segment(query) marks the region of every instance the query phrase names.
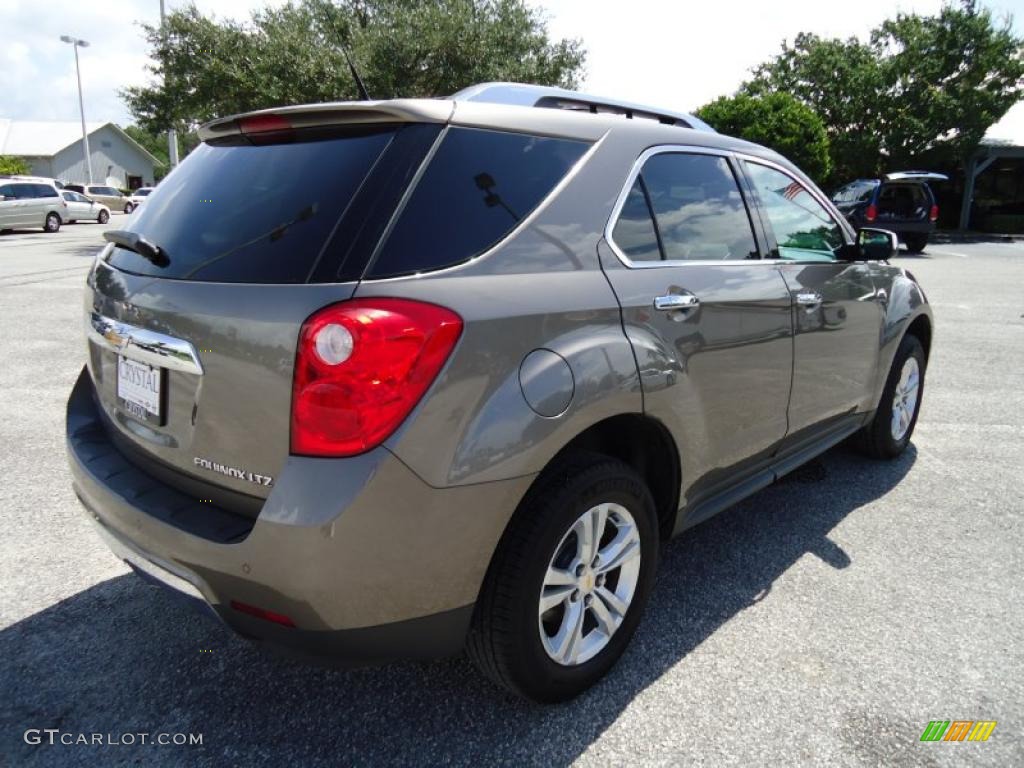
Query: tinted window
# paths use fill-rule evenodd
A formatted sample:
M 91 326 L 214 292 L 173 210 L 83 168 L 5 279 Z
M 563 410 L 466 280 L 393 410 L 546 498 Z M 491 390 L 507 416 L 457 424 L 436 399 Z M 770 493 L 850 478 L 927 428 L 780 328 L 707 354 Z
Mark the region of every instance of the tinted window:
M 323 136 L 300 132 L 293 142 L 253 145 L 239 139 L 231 143 L 201 144 L 157 187 L 129 221 L 126 228 L 138 232 L 163 249 L 170 261 L 161 269 L 130 250 L 115 248 L 110 260 L 113 265 L 131 272 L 192 280 L 269 283 L 304 282 L 346 206 L 395 133 L 394 129 L 370 128 Z
M 0 197 L 14 197 L 14 192 L 13 185 L 4 185 L 0 187 Z
M 648 203 L 642 179 L 638 176 L 627 197 L 614 227 L 612 237 L 616 246 L 632 261 L 656 261 L 662 258 L 652 215 Z
M 10 185 L 13 191 L 13 196 L 17 199 L 31 199 L 36 197 L 35 188 L 34 190 L 35 185 L 31 184 L 22 183 Z
M 440 268 L 460 263 L 482 252 L 499 241 L 541 202 L 590 146 L 585 142 L 465 128 L 454 128 L 449 130 L 409 199 L 396 224 L 370 269 L 370 277 L 384 277 Z
M 82 185 L 72 184 L 65 185 L 65 189 L 68 189 L 84 193 L 85 189 Z
M 870 182 L 857 182 L 848 185 L 840 189 L 833 197 L 833 201 L 839 203 L 866 202 L 871 196 L 877 184 Z
M 59 196 L 59 194 L 55 188 L 45 184 L 35 184 L 35 196 L 39 198 L 54 198 Z
M 780 258 L 807 261 L 832 261 L 836 252 L 844 243 L 841 229 L 828 212 L 800 182 L 777 170 L 755 163 L 746 163 L 747 169 L 759 200 L 766 214 L 777 241 Z
M 757 258 L 757 249 L 750 221 L 736 180 L 728 163 L 724 158 L 708 155 L 670 153 L 656 155 L 647 161 L 642 170 L 642 177 L 651 201 L 666 260 L 712 260 Z

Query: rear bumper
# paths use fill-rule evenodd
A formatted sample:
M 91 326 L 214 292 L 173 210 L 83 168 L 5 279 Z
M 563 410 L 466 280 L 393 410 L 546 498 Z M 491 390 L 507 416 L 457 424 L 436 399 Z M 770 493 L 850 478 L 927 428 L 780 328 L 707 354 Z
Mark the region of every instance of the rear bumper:
M 445 489 L 430 488 L 383 447 L 351 459 L 288 458 L 256 520 L 242 517 L 193 498 L 143 472 L 122 455 L 106 433 L 87 372 L 83 371 L 68 401 L 67 446 L 75 491 L 114 553 L 135 570 L 207 607 L 238 633 L 300 654 L 329 655 L 353 662 L 446 656 L 461 650 L 479 588 L 500 535 L 532 477 Z M 230 608 L 233 600 L 289 617 L 295 626 L 289 628 Z

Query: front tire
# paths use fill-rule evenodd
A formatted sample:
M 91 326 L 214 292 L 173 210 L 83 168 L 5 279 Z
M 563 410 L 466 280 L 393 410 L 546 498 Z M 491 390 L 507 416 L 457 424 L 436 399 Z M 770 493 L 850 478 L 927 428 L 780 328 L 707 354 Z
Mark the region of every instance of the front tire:
M 108 212 L 104 210 L 100 212 L 97 219 L 98 223 L 102 225 L 106 224 L 109 220 L 109 216 Z
M 901 342 L 896 354 L 877 409 L 872 421 L 859 433 L 859 446 L 866 455 L 879 459 L 892 459 L 897 457 L 907 448 L 916 425 L 923 393 L 926 364 L 924 349 L 918 338 L 912 335 L 906 335 Z
M 43 230 L 48 233 L 55 233 L 60 230 L 61 220 L 58 214 L 52 212 L 47 214 L 44 224 Z
M 649 489 L 636 472 L 623 462 L 597 454 L 586 454 L 564 462 L 546 473 L 527 494 L 501 540 L 481 590 L 467 644 L 469 656 L 489 679 L 515 693 L 538 702 L 558 702 L 577 696 L 604 676 L 623 653 L 638 625 L 653 586 L 658 556 L 657 516 Z
M 127 215 L 131 214 L 134 209 L 134 206 L 130 203 L 126 203 L 124 207 L 123 212 Z

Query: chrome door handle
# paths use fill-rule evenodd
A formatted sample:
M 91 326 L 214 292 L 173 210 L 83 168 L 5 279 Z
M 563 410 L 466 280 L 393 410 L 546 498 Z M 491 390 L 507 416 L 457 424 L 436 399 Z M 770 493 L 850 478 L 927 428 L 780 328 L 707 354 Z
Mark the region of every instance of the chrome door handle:
M 662 311 L 686 310 L 692 309 L 698 306 L 700 302 L 698 297 L 692 294 L 668 294 L 670 295 L 659 296 L 654 299 L 654 309 Z
M 796 302 L 808 310 L 813 310 L 822 304 L 823 300 L 822 296 L 816 292 L 802 292 L 796 295 Z

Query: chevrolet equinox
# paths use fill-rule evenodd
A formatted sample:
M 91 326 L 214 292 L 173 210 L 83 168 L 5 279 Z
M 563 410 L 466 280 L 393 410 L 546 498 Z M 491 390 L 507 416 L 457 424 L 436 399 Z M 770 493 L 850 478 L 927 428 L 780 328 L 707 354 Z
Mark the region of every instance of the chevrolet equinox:
M 932 334 L 931 311 L 913 275 L 887 262 L 897 246 L 892 232 L 853 228 L 804 173 L 773 151 L 717 133 L 691 116 L 556 89 L 485 83 L 443 100 L 393 100 L 286 107 L 215 120 L 201 128 L 202 143 L 156 188 L 122 230 L 111 231 L 88 276 L 84 312 L 89 354 L 68 402 L 66 435 L 75 491 L 111 549 L 140 575 L 186 594 L 246 638 L 298 653 L 362 662 L 468 653 L 487 677 L 538 702 L 565 700 L 592 685 L 614 665 L 636 630 L 654 582 L 661 542 L 701 522 L 848 437 L 880 460 L 901 454 L 914 431 Z

